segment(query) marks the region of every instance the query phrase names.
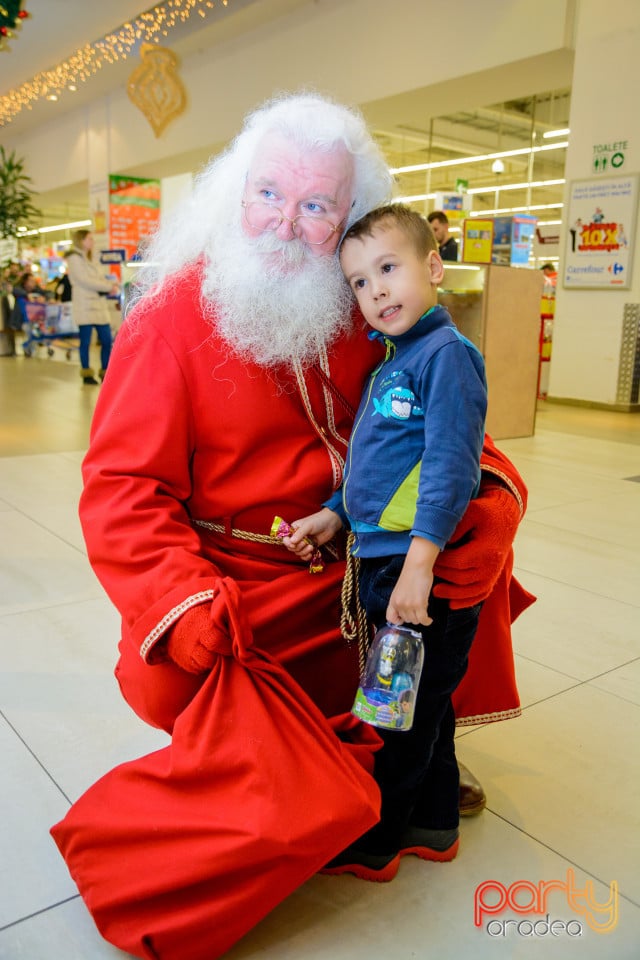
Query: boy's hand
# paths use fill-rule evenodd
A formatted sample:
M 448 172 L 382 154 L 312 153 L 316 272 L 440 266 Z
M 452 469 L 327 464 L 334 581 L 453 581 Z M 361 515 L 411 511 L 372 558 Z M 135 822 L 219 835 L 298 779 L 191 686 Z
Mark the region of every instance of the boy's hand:
M 414 536 L 408 552 L 399 578 L 391 595 L 385 618 L 392 624 L 411 623 L 427 626 L 433 622 L 427 611 L 428 601 L 433 582 L 433 566 L 440 550 L 434 543 L 421 537 Z
M 333 511 L 325 507 L 316 513 L 292 522 L 294 532 L 291 536 L 282 538 L 284 545 L 298 556 L 301 560 L 310 561 L 316 548 L 328 542 L 342 528 L 342 522 L 339 516 Z

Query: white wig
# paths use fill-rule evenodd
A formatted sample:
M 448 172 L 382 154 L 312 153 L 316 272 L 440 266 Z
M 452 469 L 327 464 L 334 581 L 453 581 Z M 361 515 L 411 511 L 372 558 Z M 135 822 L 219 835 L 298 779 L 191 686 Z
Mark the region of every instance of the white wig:
M 390 198 L 392 182 L 384 157 L 372 138 L 360 113 L 316 93 L 297 93 L 274 97 L 246 117 L 242 130 L 226 150 L 211 161 L 196 177 L 191 197 L 165 220 L 145 251 L 144 260 L 150 265 L 140 270 L 138 293 L 142 293 L 185 265 L 204 255 L 211 257 L 214 253 L 215 242 L 238 223 L 246 178 L 260 142 L 269 132 L 285 134 L 295 145 L 329 149 L 342 142 L 353 157 L 354 165 L 353 203 L 344 230 L 366 213 Z

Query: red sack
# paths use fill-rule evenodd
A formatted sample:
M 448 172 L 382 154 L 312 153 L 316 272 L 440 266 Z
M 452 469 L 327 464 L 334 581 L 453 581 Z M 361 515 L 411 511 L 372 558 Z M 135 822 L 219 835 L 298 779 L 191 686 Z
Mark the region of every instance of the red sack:
M 371 776 L 373 753 L 381 743 L 375 732 L 348 715 L 330 723 L 290 676 L 272 657 L 252 646 L 251 631 L 241 615 L 235 581 L 220 580 L 220 590 L 227 594 L 230 639 L 202 688 L 176 722 L 171 746 L 115 768 L 87 791 L 51 832 L 99 930 L 108 941 L 137 957 L 165 960 L 216 960 L 282 900 L 379 819 L 379 791 Z

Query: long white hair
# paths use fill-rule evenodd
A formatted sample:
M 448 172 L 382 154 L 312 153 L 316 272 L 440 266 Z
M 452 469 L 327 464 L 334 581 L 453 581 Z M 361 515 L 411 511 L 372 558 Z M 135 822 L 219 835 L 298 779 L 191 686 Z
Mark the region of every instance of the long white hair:
M 239 222 L 245 182 L 258 145 L 267 133 L 279 132 L 287 136 L 295 145 L 326 149 L 343 143 L 354 159 L 353 202 L 344 230 L 370 210 L 389 199 L 392 181 L 384 157 L 372 138 L 360 113 L 319 94 L 303 92 L 274 97 L 246 117 L 242 130 L 226 150 L 211 161 L 196 177 L 191 196 L 164 221 L 144 252 L 145 266 L 140 268 L 136 284 L 138 294 L 142 294 L 185 265 L 204 255 L 209 260 L 215 259 L 216 246 L 224 242 L 225 234 Z

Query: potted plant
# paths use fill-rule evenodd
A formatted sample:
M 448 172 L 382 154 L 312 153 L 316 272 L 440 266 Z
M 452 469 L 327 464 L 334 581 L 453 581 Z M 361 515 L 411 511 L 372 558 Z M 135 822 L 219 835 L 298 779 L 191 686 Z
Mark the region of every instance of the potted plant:
M 30 186 L 31 178 L 25 173 L 23 160 L 16 157 L 15 150 L 8 154 L 3 146 L 0 146 L 0 238 L 7 239 L 19 238 L 18 227 L 27 226 L 42 215 L 35 206 L 33 200 L 35 193 Z

